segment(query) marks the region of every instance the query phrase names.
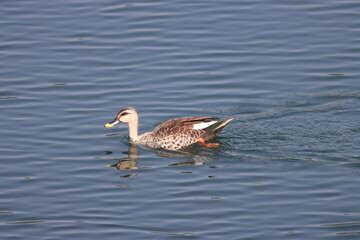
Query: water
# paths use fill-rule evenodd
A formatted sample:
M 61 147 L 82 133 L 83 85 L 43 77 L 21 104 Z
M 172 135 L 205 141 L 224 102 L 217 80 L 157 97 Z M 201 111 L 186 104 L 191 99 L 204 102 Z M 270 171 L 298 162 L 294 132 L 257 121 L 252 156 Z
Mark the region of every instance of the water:
M 0 165 L 0 239 L 284 239 L 359 239 L 360 229 L 359 181 L 360 167 L 360 68 L 359 46 L 360 34 L 360 3 L 356 1 L 255 1 L 29 1 L 2 1 L 0 11 L 0 110 L 1 114 Z M 187 154 L 157 152 L 128 145 L 126 125 L 104 130 L 103 124 L 113 119 L 117 111 L 124 106 L 137 107 L 141 118 L 140 132 L 148 131 L 169 118 L 187 116 L 237 116 L 216 140 L 222 147 L 211 149 L 197 147 Z

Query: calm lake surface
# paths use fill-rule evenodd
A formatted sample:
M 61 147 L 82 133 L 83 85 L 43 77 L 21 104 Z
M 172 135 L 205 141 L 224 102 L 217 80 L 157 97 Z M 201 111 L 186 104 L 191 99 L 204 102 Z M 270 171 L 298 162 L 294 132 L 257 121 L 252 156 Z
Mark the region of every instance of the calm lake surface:
M 322 239 L 327 240 L 360 239 L 360 2 L 356 0 L 284 1 L 247 0 L 243 1 L 191 1 L 187 0 L 151 1 L 85 1 L 81 0 L 46 1 L 4 0 L 0 5 L 0 238 L 8 240 L 23 239 L 65 240 L 116 239 L 136 240 L 143 239 L 247 239 L 255 240 Z M 127 126 L 123 123 L 107 130 L 102 126 L 113 119 L 118 110 L 125 106 L 135 106 L 140 114 L 140 132 L 149 131 L 167 119 L 186 116 L 237 116 L 214 141 L 222 145 L 217 148 L 196 147 L 187 154 L 156 151 L 128 144 Z

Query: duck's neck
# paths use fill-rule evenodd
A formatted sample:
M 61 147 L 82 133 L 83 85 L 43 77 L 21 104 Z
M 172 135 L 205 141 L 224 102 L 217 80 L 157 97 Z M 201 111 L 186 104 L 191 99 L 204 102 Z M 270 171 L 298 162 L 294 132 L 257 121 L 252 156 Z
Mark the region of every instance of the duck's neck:
M 138 118 L 135 118 L 137 119 L 133 119 L 135 120 L 128 123 L 129 129 L 129 133 L 130 139 L 134 141 L 138 140 L 139 136 L 138 135 Z

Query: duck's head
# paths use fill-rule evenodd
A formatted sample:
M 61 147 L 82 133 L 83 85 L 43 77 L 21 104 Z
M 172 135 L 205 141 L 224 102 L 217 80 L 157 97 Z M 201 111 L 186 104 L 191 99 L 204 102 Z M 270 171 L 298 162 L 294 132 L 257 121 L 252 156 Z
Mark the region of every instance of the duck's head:
M 131 123 L 139 121 L 138 120 L 138 114 L 135 108 L 130 107 L 126 107 L 122 109 L 121 109 L 117 115 L 116 116 L 114 120 L 110 122 L 105 124 L 104 127 L 108 128 L 113 126 L 121 122 Z

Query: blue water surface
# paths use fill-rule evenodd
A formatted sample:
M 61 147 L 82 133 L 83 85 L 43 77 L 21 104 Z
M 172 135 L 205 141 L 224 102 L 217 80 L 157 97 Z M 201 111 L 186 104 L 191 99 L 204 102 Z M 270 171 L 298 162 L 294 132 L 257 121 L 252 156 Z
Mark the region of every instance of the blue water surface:
M 360 2 L 356 0 L 284 1 L 247 0 L 243 1 L 191 1 L 187 0 L 151 1 L 87 1 L 81 0 L 71 1 L 18 1 L 2 1 L 0 9 L 0 207 L 0 238 L 8 240 L 23 239 L 61 240 L 66 239 L 207 239 L 285 240 L 292 239 L 359 239 L 360 235 L 360 43 Z M 118 110 L 125 106 L 136 107 L 140 115 L 140 132 L 150 131 L 157 125 L 170 118 L 188 116 L 236 117 L 214 141 L 221 144 L 217 149 L 197 146 L 187 153 L 156 151 L 129 144 L 126 124 L 105 130 L 102 125 L 113 119 Z

